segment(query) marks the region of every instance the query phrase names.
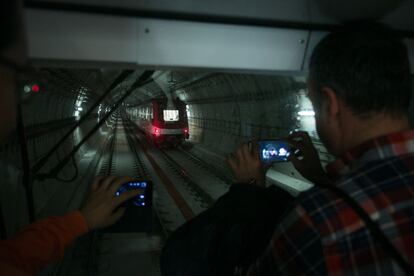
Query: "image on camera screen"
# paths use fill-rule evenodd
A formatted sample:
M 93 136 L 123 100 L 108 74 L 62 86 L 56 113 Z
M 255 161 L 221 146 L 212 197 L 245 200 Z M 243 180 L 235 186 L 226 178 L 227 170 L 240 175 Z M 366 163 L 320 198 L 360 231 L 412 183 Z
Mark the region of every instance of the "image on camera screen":
M 283 141 L 260 141 L 259 144 L 259 148 L 260 156 L 261 160 L 265 163 L 277 162 L 281 162 L 288 161 L 288 158 L 290 154 L 290 145 L 287 143 Z
M 123 192 L 129 191 L 127 190 L 141 189 L 145 191 L 148 186 L 148 182 L 144 181 L 139 181 L 137 182 L 129 182 L 124 184 L 119 188 L 115 194 L 116 196 L 120 196 Z M 141 193 L 143 194 L 139 194 L 135 197 L 127 201 L 133 205 L 141 207 L 145 207 L 147 203 L 146 202 L 146 197 L 145 192 Z

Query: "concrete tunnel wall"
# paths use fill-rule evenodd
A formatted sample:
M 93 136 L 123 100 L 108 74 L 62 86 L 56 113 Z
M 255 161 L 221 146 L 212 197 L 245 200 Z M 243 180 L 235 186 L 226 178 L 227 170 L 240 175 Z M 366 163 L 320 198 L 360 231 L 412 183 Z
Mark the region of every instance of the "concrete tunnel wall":
M 205 159 L 212 158 L 212 163 L 219 164 L 223 168 L 228 168 L 224 157 L 231 152 L 241 144 L 254 138 L 259 139 L 275 139 L 287 137 L 291 131 L 299 129 L 310 131 L 318 146 L 319 151 L 324 162 L 331 160 L 324 147 L 319 143 L 314 127 L 313 117 L 302 118 L 298 116 L 298 111 L 311 109 L 310 101 L 304 102 L 306 86 L 305 77 L 245 75 L 224 74 L 217 74 L 210 78 L 185 88 L 181 95 L 188 99 L 190 114 L 189 118 L 191 139 L 216 155 L 205 154 Z M 288 162 L 273 165 L 274 169 L 287 175 L 304 180 Z
M 263 139 L 267 138 L 286 137 L 291 131 L 300 127 L 297 118 L 298 104 L 298 95 L 305 85 L 289 77 L 269 77 L 249 75 L 224 75 L 219 74 L 186 88 L 182 93 L 186 96 L 190 111 L 189 122 L 191 126 L 193 141 L 214 149 L 218 153 L 227 153 L 236 145 L 254 138 Z
M 30 164 L 32 166 L 56 144 L 59 140 L 74 124 L 76 120 L 74 114 L 76 106 L 75 104 L 83 86 L 76 82 L 72 86 L 64 85 L 62 81 L 55 84 L 48 74 L 43 72 L 42 76 L 47 85 L 41 86 L 40 93 L 24 95 L 22 103 L 23 117 L 25 125 Z M 10 142 L 0 148 L 1 164 L 0 175 L 1 179 L 1 190 L 0 194 L 3 214 L 6 224 L 8 234 L 12 235 L 28 222 L 27 206 L 24 189 L 21 182 L 22 172 L 20 152 L 16 134 L 14 134 Z M 51 179 L 44 181 L 35 181 L 33 185 L 36 218 L 41 218 L 46 216 L 63 214 L 69 210 L 78 207 L 83 191 L 77 195 L 75 191 L 81 191 L 86 187 L 79 187 L 79 183 L 83 183 L 83 176 L 79 174 L 75 181 L 67 183 Z M 47 172 L 59 163 L 62 157 L 69 153 L 80 140 L 97 122 L 96 116 L 92 116 L 89 120 L 82 125 L 72 136 L 67 139 L 51 157 L 40 172 Z M 95 134 L 76 154 L 77 163 L 89 149 L 99 149 L 105 140 L 105 135 Z M 71 161 L 58 176 L 63 179 L 70 179 L 74 174 L 74 168 Z M 89 97 L 83 105 L 83 109 L 87 110 L 95 98 Z M 92 91 L 86 93 L 92 94 Z
M 304 93 L 306 89 L 305 77 L 247 75 L 217 74 L 177 91 L 177 95 L 186 100 L 189 107 L 189 118 L 191 141 L 216 154 L 204 154 L 205 159 L 210 159 L 212 164 L 219 164 L 218 167 L 227 168 L 224 157 L 231 152 L 241 144 L 253 138 L 260 139 L 274 138 L 273 139 L 286 137 L 293 130 L 304 130 L 309 132 L 318 151 L 323 165 L 335 159 L 327 151 L 320 141 L 315 129 L 313 117 L 299 117 L 297 111 L 310 108 L 310 101 L 303 103 Z M 272 169 L 300 180 L 305 180 L 290 163 L 275 163 Z M 414 125 L 414 104 L 411 104 L 409 111 L 411 125 Z M 414 76 L 413 78 L 413 95 L 414 93 Z

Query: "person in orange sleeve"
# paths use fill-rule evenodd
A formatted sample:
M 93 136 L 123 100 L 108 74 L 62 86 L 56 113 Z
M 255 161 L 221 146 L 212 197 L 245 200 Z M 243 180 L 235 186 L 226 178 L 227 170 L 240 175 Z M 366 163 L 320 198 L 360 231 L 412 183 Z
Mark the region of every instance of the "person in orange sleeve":
M 118 208 L 122 203 L 135 196 L 140 192 L 138 190 L 126 192 L 117 197 L 115 195 L 116 191 L 122 184 L 132 180 L 127 177 L 112 177 L 106 177 L 98 178 L 94 181 L 89 196 L 81 209 L 60 217 L 52 217 L 40 220 L 29 225 L 14 237 L 10 239 L 0 241 L 0 275 L 35 275 L 44 266 L 63 257 L 65 249 L 78 237 L 92 230 L 109 226 L 113 224 L 122 217 L 125 210 L 124 208 Z
M 123 193 L 119 197 L 115 197 L 116 190 L 124 183 L 131 180 L 131 178 L 105 177 L 96 179 L 92 185 L 90 194 L 81 209 L 60 217 L 52 217 L 37 221 L 29 225 L 12 238 L 0 241 L 0 275 L 35 275 L 45 265 L 62 257 L 66 248 L 78 237 L 92 230 L 109 226 L 121 218 L 124 212 L 124 208 L 118 208 L 122 203 L 136 195 L 139 191 L 131 191 Z M 24 39 L 22 34 L 21 9 L 21 1 L 11 0 L 5 0 L 0 2 L 0 139 L 0 145 L 8 140 L 15 127 L 17 99 L 16 76 L 19 68 L 23 67 L 27 60 Z

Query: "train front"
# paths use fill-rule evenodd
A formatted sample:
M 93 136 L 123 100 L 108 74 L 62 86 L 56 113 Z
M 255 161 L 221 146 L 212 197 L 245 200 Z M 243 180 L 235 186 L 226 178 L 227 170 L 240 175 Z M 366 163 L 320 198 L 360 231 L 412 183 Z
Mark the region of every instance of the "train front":
M 189 139 L 189 134 L 188 121 L 185 103 L 177 99 L 176 100 L 169 102 L 166 100 L 157 100 L 153 102 L 153 115 L 151 135 L 154 142 L 159 145 L 169 145 L 176 146 L 181 144 L 185 139 Z

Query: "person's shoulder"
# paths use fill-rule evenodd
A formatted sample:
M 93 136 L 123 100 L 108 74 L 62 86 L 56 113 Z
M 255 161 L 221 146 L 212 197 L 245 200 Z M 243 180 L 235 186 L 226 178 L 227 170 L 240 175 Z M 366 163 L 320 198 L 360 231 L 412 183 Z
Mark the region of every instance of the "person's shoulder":
M 325 188 L 319 187 L 320 186 L 315 186 L 310 189 L 300 194 L 297 199 L 297 205 L 302 207 L 306 212 L 311 213 L 318 211 L 321 211 L 332 206 L 335 202 L 333 196 L 331 192 Z
M 300 221 L 317 229 L 325 229 L 337 215 L 340 211 L 342 200 L 326 189 L 321 187 L 315 186 L 307 191 L 300 194 L 296 200 L 296 204 L 290 215 L 292 221 L 296 220 Z
M 323 223 L 324 214 L 329 206 L 329 194 L 319 187 L 314 187 L 309 190 L 300 194 L 295 200 L 287 212 L 285 213 L 281 222 L 277 228 L 276 235 L 290 233 L 289 235 L 300 235 L 304 232 L 317 232 L 318 224 Z

